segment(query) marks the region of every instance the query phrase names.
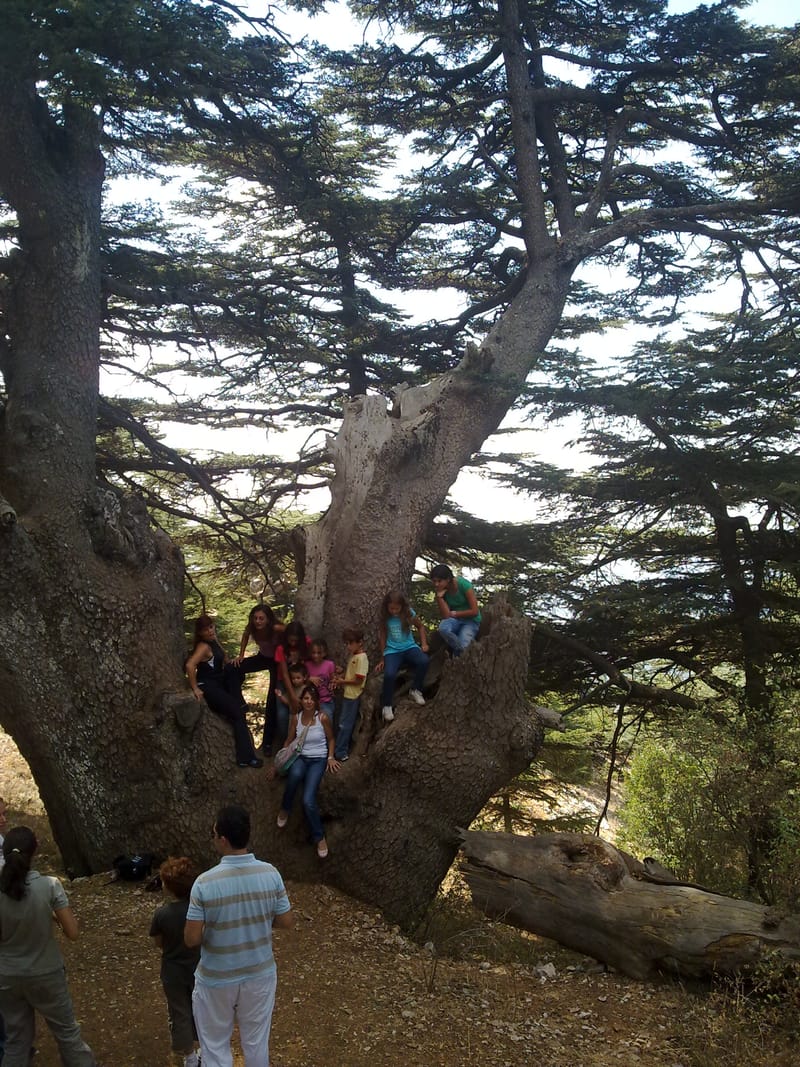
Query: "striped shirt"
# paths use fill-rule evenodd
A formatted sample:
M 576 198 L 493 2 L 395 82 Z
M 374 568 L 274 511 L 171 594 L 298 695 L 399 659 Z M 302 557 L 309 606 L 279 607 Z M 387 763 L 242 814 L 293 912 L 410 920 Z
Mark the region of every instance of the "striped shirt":
M 276 970 L 272 949 L 272 918 L 290 910 L 290 904 L 280 873 L 271 864 L 257 860 L 252 853 L 222 856 L 217 866 L 199 876 L 192 888 L 187 920 L 198 920 L 204 923 L 200 962 L 195 973 L 195 982 L 209 986 L 227 985 L 266 975 Z

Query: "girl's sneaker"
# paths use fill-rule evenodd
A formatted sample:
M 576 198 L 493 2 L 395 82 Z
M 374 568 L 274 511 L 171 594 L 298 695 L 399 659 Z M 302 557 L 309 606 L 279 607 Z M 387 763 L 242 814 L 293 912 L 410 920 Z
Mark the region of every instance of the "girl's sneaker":
M 200 1060 L 197 1052 L 193 1052 L 184 1057 L 184 1067 L 200 1067 Z
M 382 718 L 385 723 L 389 723 L 393 721 L 395 717 L 392 706 L 384 706 L 382 709 Z
M 416 689 L 410 689 L 408 695 L 416 704 L 421 706 L 425 704 L 425 700 L 420 690 Z

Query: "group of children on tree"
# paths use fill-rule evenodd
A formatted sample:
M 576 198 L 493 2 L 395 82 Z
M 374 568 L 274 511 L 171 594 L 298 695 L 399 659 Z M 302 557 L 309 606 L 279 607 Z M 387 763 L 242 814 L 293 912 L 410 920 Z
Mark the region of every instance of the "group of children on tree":
M 349 654 L 345 668 L 337 667 L 330 658 L 325 640 L 309 638 L 299 620 L 284 624 L 265 603 L 251 609 L 237 658 L 229 660 L 217 639 L 214 619 L 203 614 L 195 622 L 194 646 L 185 666 L 194 696 L 232 724 L 238 767 L 262 768 L 264 760 L 257 755 L 246 719 L 247 705 L 241 690 L 246 674 L 268 670 L 269 682 L 262 747 L 263 756 L 271 756 L 276 745 L 283 747 L 303 734 L 302 753 L 289 767 L 277 825 L 286 826 L 298 788 L 302 785 L 305 815 L 320 859 L 329 855 L 317 803 L 317 793 L 325 771 L 336 772 L 347 759 L 369 670 L 362 629 L 348 627 L 341 636 Z M 422 690 L 429 663 L 427 633 L 403 592 L 393 589 L 383 598 L 378 635 L 383 654 L 374 671 L 383 673 L 381 700 L 383 722 L 394 721 L 393 700 L 398 673 L 405 665 L 413 672 L 409 698 L 419 705 L 426 704 Z M 471 583 L 440 563 L 429 572 L 441 621 L 437 630 L 453 656 L 458 656 L 477 636 L 482 615 Z M 341 703 L 336 717 L 334 693 L 341 691 Z M 259 648 L 255 654 L 245 655 L 251 643 Z

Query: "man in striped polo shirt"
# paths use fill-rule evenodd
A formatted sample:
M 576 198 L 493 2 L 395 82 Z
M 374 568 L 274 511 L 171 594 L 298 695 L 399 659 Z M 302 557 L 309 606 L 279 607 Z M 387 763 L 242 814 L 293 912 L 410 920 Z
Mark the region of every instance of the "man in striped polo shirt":
M 257 860 L 249 850 L 250 818 L 246 809 L 235 805 L 222 808 L 216 818 L 212 836 L 221 858 L 217 866 L 199 876 L 192 887 L 184 935 L 188 947 L 201 946 L 201 958 L 195 973 L 193 1011 L 200 1042 L 203 1067 L 232 1067 L 231 1037 L 235 1018 L 238 1023 L 245 1067 L 269 1067 L 269 1037 L 277 980 L 272 947 L 272 927 L 291 929 L 294 918 L 281 876 L 273 865 Z

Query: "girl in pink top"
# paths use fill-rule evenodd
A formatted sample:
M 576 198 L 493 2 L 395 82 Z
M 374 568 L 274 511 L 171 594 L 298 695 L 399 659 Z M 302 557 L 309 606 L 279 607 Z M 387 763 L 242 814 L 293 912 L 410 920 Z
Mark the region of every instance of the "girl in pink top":
M 320 638 L 311 642 L 311 658 L 306 662 L 306 666 L 310 682 L 318 687 L 321 707 L 333 723 L 334 711 L 334 699 L 331 686 L 336 664 L 329 658 L 326 642 Z

